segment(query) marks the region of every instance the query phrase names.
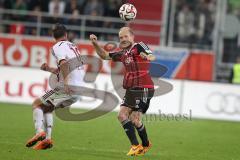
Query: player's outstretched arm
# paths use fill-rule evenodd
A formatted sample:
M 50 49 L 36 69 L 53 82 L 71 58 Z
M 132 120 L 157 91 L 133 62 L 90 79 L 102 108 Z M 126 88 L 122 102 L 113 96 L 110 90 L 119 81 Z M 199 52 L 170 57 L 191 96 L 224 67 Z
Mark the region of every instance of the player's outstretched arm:
M 147 54 L 143 52 L 141 52 L 140 55 L 145 59 L 150 60 L 148 61 L 153 61 L 157 58 L 152 54 Z
M 149 54 L 147 57 L 147 58 L 149 61 L 153 61 L 157 59 L 156 58 L 153 54 Z
M 137 45 L 138 51 L 140 52 L 140 56 L 144 59 L 151 61 L 153 61 L 157 58 L 153 55 L 153 53 L 145 43 L 141 42 L 140 41 Z
M 57 74 L 58 70 L 57 68 L 50 67 L 47 63 L 43 63 L 40 68 L 41 70 L 50 72 L 54 74 Z
M 112 59 L 109 57 L 109 53 L 100 46 L 97 41 L 97 37 L 93 34 L 91 34 L 90 37 L 89 37 L 97 53 L 102 59 L 107 60 Z

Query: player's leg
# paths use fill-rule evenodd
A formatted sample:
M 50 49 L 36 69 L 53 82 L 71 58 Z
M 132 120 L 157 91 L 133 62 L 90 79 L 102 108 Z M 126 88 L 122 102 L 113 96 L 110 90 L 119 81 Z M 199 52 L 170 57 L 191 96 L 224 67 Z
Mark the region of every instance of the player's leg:
M 122 105 L 120 108 L 119 114 L 118 115 L 118 119 L 121 123 L 128 138 L 131 144 L 131 147 L 128 153 L 126 154 L 129 156 L 133 156 L 137 155 L 137 154 L 142 152 L 143 148 L 141 145 L 139 145 L 135 132 L 135 130 L 134 126 L 129 118 L 129 114 L 131 113 L 131 108 L 127 107 Z
M 58 90 L 57 88 L 54 89 L 49 91 L 44 94 L 40 99 L 40 100 L 44 105 L 44 107 L 42 107 L 43 111 L 44 125 L 46 133 L 46 139 L 51 140 L 52 131 L 53 125 L 53 112 L 55 108 L 55 106 L 56 104 L 54 103 L 56 98 L 57 98 L 57 95 L 59 95 Z
M 33 109 L 33 118 L 36 134 L 37 134 L 44 131 L 43 128 L 43 105 L 40 99 L 38 97 L 33 103 L 32 105 Z
M 46 134 L 46 138 L 43 140 L 38 142 L 33 148 L 33 149 L 37 150 L 48 149 L 52 147 L 53 146 L 53 142 L 51 137 L 53 124 L 53 115 L 52 111 L 47 111 L 47 112 L 45 111 L 43 115 L 44 115 L 44 127 Z
M 40 98 L 36 99 L 33 103 L 33 116 L 36 132 L 37 134 L 32 139 L 34 140 L 35 137 L 38 137 L 38 135 L 44 135 L 44 139 L 42 136 L 43 139 L 38 139 L 37 144 L 36 143 L 36 141 L 30 145 L 29 144 L 31 143 L 27 143 L 27 147 L 31 147 L 32 146 L 36 144 L 36 146 L 33 147 L 33 149 L 42 149 L 51 148 L 52 146 L 52 140 L 49 138 L 51 134 L 51 130 L 53 125 L 53 121 L 52 116 L 53 115 L 49 114 L 47 118 L 45 113 L 51 113 L 54 109 L 54 105 L 48 100 L 54 95 L 55 91 L 56 90 L 50 90 Z M 44 120 L 47 125 L 45 131 L 43 130 L 44 124 Z M 32 140 L 28 141 L 31 142 L 31 141 Z M 47 131 L 47 135 L 46 133 Z M 49 126 L 51 127 L 48 127 Z
M 58 101 L 58 104 L 54 104 L 57 106 L 50 105 L 52 106 L 46 107 L 48 108 L 44 110 L 44 120 L 45 124 L 46 138 L 49 141 L 47 142 L 52 142 L 52 137 L 53 121 L 53 112 L 54 108 L 64 107 L 69 106 L 75 102 L 75 98 L 73 101 L 73 98 L 70 98 L 66 100 L 65 99 L 59 103 Z M 39 148 L 41 148 L 40 146 Z
M 131 114 L 133 107 L 135 103 L 136 102 L 132 100 L 132 94 L 131 90 L 126 90 L 126 93 L 122 104 L 121 105 L 120 110 L 118 116 L 119 121 L 121 122 L 124 129 L 132 145 L 129 152 L 128 151 L 127 155 L 132 155 L 130 156 L 136 155 L 142 151 L 143 149 L 144 148 L 140 145 L 139 145 L 135 131 L 135 128 L 133 124 L 129 118 L 130 113 Z
M 53 142 L 51 137 L 53 124 L 53 116 L 52 111 L 48 111 L 53 109 L 49 108 L 51 109 L 47 109 L 47 111 L 44 111 L 44 118 L 45 124 L 46 138 L 43 140 L 38 142 L 33 148 L 35 150 L 39 150 L 52 148 L 53 146 Z M 45 107 L 48 108 L 50 107 Z
M 53 124 L 53 112 L 48 112 L 44 113 L 45 128 L 45 130 L 47 134 L 46 135 L 46 139 L 51 139 Z
M 143 151 L 145 153 L 149 150 L 152 144 L 151 143 L 148 138 L 148 137 L 145 125 L 143 124 L 141 120 L 142 114 L 145 114 L 147 111 L 149 107 L 151 98 L 153 97 L 154 93 L 154 89 L 143 88 L 140 92 L 137 92 L 141 94 L 135 94 L 136 106 L 136 107 L 133 111 L 130 116 L 130 118 L 135 127 L 136 127 L 138 134 L 142 141 Z
M 142 141 L 142 145 L 144 146 L 148 146 L 149 144 L 148 138 L 145 126 L 144 125 L 141 120 L 142 113 L 138 111 L 133 111 L 130 116 L 130 118 L 136 129 L 138 133 L 138 134 Z
M 44 110 L 44 114 L 43 112 L 44 118 L 44 126 L 46 134 L 46 139 L 51 139 L 52 130 L 53 126 L 53 115 L 54 107 L 51 103 L 51 106 L 49 103 L 48 107 L 45 107 Z
M 133 111 L 130 116 L 130 118 L 136 129 L 140 138 L 141 138 L 143 148 L 143 152 L 141 153 L 146 153 L 150 148 L 152 144 L 151 143 L 148 138 L 147 131 L 145 126 L 141 120 L 142 114 L 142 112 L 137 111 Z
M 53 143 L 51 135 L 52 135 L 53 119 L 53 112 L 54 106 L 50 105 L 52 106 L 48 105 L 50 106 L 45 106 L 44 111 L 44 120 L 45 124 L 46 138 L 43 140 L 38 142 L 33 148 L 33 149 L 37 150 L 48 149 L 52 147 L 53 147 Z
M 132 145 L 138 146 L 137 145 L 139 144 L 136 136 L 134 127 L 130 119 L 129 120 L 129 115 L 131 111 L 131 109 L 127 107 L 122 105 L 120 108 L 120 110 L 118 114 L 118 119 L 122 125 L 127 136 L 131 144 Z
M 28 141 L 26 145 L 27 147 L 31 147 L 37 143 L 37 142 L 42 140 L 45 139 L 46 135 L 46 134 L 43 129 L 42 126 L 43 128 L 43 105 L 40 99 L 39 98 L 35 100 L 32 105 L 33 109 L 33 118 L 35 130 L 35 136 L 34 136 L 29 140 Z
M 48 104 L 44 106 L 43 109 L 44 124 L 43 124 L 45 132 L 46 132 L 46 139 L 51 139 L 51 136 L 53 124 L 53 112 L 55 108 L 53 104 Z
M 71 105 L 77 101 L 78 99 L 78 97 L 72 96 L 62 93 L 55 92 L 48 98 L 47 98 L 44 100 L 48 103 L 48 107 L 44 110 L 44 114 L 46 129 L 47 134 L 45 139 L 44 140 L 37 143 L 36 146 L 33 147 L 33 149 L 37 150 L 41 150 L 50 148 L 53 146 L 53 142 L 51 136 L 53 124 L 53 113 L 52 115 L 53 110 L 60 108 L 66 107 Z

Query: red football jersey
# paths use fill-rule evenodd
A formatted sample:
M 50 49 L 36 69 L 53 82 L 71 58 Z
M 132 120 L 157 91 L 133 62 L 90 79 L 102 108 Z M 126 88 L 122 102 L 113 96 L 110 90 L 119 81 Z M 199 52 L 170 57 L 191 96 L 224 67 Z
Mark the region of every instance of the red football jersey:
M 154 88 L 154 86 L 153 82 L 149 73 L 150 63 L 150 61 L 143 58 L 140 54 L 142 52 L 148 55 L 148 54 L 152 54 L 152 52 L 147 45 L 142 42 L 138 43 L 136 43 L 128 50 L 123 50 L 116 52 L 109 53 L 109 55 L 112 59 L 114 61 L 118 61 L 123 63 L 125 67 L 125 73 L 123 83 L 123 88 L 125 88 L 125 89 L 138 87 L 139 88 Z

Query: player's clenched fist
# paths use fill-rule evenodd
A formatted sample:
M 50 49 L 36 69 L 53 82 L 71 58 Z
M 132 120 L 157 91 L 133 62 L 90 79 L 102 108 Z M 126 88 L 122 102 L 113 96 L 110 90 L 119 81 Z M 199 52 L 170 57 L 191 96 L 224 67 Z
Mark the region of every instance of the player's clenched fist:
M 97 36 L 93 34 L 90 35 L 90 39 L 92 42 L 96 42 L 97 40 Z
M 48 67 L 49 67 L 47 63 L 43 63 L 40 68 L 42 70 L 47 71 Z

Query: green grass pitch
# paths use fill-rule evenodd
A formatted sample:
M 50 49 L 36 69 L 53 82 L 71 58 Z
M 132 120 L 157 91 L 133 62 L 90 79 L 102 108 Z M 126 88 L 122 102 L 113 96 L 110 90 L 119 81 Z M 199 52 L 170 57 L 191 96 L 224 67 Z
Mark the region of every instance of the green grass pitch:
M 130 146 L 127 138 L 123 130 L 116 117 L 118 113 L 109 113 L 102 117 L 92 120 L 84 122 L 68 122 L 60 120 L 56 117 L 55 118 L 53 134 L 54 146 L 51 150 L 36 151 L 25 147 L 25 143 L 34 133 L 31 107 L 27 105 L 12 104 L 0 103 L 0 160 L 126 160 L 130 159 L 149 160 L 240 160 L 240 124 L 236 122 L 213 121 L 205 120 L 201 120 L 183 121 L 179 122 L 175 121 L 159 121 L 146 123 L 147 130 L 150 138 L 153 143 L 152 149 L 143 157 L 127 157 L 126 154 Z

